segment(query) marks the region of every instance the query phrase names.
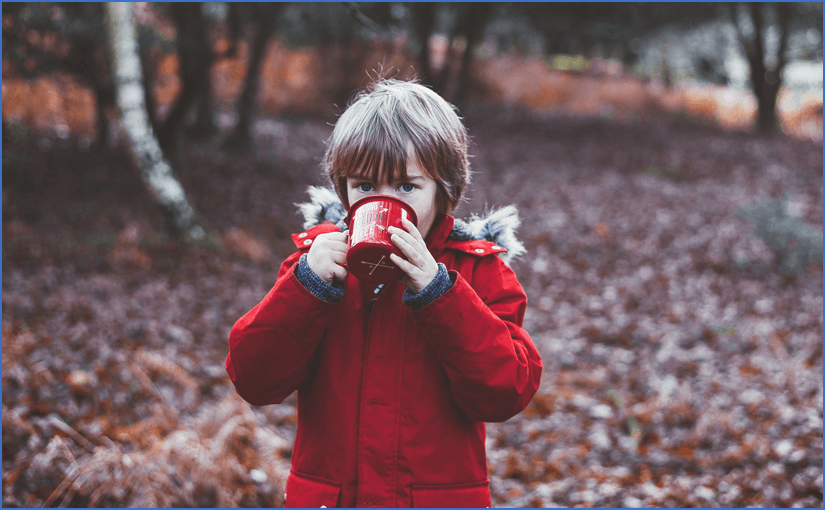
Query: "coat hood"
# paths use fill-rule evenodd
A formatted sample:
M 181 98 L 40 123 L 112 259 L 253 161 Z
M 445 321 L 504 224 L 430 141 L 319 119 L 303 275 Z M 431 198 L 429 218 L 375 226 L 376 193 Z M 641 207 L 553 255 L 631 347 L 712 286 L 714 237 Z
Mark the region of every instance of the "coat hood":
M 467 221 L 456 218 L 448 239 L 457 241 L 484 240 L 492 242 L 506 249 L 508 251 L 499 255 L 505 263 L 526 252 L 524 246 L 516 237 L 515 232 L 520 223 L 517 210 L 514 204 L 493 210 L 482 217 L 474 215 Z M 325 187 L 311 186 L 307 189 L 310 196 L 310 202 L 297 204 L 304 217 L 303 229 L 307 230 L 325 222 L 333 223 L 343 231 L 346 227 L 344 220 L 347 213 L 334 190 Z

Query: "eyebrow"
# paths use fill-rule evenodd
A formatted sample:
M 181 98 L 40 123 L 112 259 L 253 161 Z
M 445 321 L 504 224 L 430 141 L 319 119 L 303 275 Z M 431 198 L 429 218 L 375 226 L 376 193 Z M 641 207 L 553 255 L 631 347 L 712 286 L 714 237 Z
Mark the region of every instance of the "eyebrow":
M 360 176 L 350 176 L 353 180 L 360 181 L 373 181 L 369 176 L 362 175 Z M 411 181 L 416 181 L 424 179 L 424 176 L 408 176 L 407 179 L 398 179 L 406 182 Z M 392 181 L 395 182 L 395 180 Z

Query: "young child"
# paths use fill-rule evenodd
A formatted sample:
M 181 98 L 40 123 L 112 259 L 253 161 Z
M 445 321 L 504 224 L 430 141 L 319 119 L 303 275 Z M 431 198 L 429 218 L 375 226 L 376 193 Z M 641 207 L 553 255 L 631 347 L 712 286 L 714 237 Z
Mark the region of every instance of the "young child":
M 542 365 L 537 350 L 522 326 L 527 296 L 503 258 L 525 251 L 512 233 L 519 220 L 512 206 L 466 223 L 447 214 L 456 207 L 469 180 L 466 130 L 451 105 L 429 89 L 412 81 L 380 80 L 359 96 L 338 121 L 328 142 L 324 166 L 336 191 L 310 188 L 313 204 L 303 204 L 306 231 L 293 235 L 298 251 L 284 260 L 273 288 L 258 305 L 237 321 L 230 333 L 226 369 L 238 393 L 252 405 L 277 404 L 298 390 L 298 427 L 285 497 L 286 507 L 487 507 L 491 505 L 485 446 L 485 422 L 503 422 L 523 410 L 539 387 Z M 349 206 L 361 197 L 377 193 L 396 196 L 411 205 L 418 217 L 418 227 L 405 219 L 402 229 L 391 228 L 392 241 L 407 258 L 391 258 L 407 275 L 398 282 L 375 286 L 349 275 L 345 266 L 348 234 L 343 219 Z

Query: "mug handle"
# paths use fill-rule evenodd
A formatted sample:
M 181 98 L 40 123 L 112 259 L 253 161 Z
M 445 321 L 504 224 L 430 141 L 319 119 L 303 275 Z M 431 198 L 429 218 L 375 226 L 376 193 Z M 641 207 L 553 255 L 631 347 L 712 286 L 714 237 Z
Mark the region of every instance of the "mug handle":
M 347 252 L 351 247 L 351 238 L 348 234 L 347 246 Z M 341 265 L 343 267 L 348 270 L 348 266 L 345 260 L 345 263 Z M 349 230 L 348 225 L 343 232 L 349 234 Z

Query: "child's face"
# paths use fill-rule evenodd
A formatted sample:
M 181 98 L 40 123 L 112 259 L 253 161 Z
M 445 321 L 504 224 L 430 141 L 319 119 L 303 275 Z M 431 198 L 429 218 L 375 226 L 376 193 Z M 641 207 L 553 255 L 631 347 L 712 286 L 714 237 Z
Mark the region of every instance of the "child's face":
M 436 196 L 437 186 L 436 181 L 427 175 L 421 168 L 415 159 L 409 159 L 406 165 L 407 179 L 403 181 L 394 178 L 392 182 L 385 182 L 379 183 L 373 182 L 367 178 L 347 177 L 347 196 L 350 204 L 366 196 L 377 194 L 384 194 L 394 196 L 409 204 L 415 211 L 418 221 L 417 227 L 423 238 L 427 236 L 436 216 Z

